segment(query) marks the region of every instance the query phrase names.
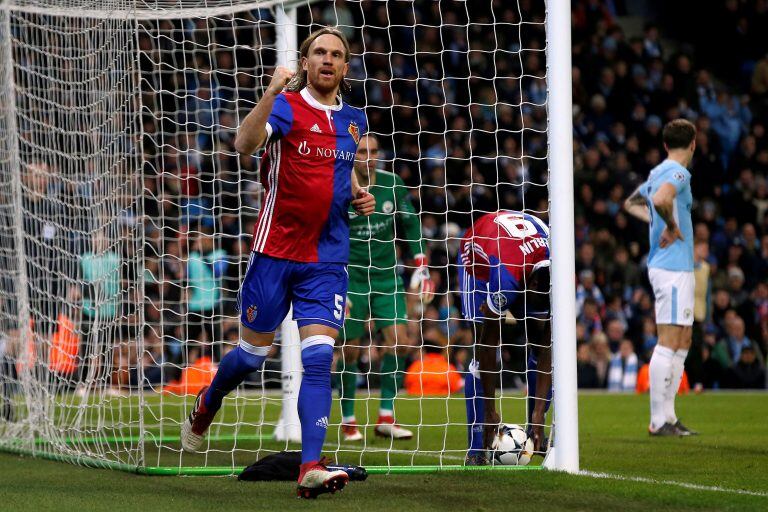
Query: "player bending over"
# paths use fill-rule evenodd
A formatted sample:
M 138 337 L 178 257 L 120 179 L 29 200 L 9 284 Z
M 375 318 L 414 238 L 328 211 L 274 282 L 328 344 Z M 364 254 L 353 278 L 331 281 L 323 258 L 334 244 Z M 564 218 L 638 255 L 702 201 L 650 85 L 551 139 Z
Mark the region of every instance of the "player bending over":
M 394 399 L 403 382 L 405 358 L 413 343 L 407 332 L 407 311 L 403 280 L 396 272 L 395 221 L 399 219 L 404 231 L 398 238 L 407 241 L 417 266 L 410 287 L 419 287 L 424 301 L 429 302 L 433 296 L 434 286 L 429 277 L 427 262 L 421 237 L 421 222 L 408 197 L 408 192 L 402 180 L 396 175 L 377 168 L 379 147 L 377 139 L 372 135 L 365 135 L 360 142 L 354 167 L 358 182 L 374 196 L 376 201 L 376 211 L 367 219 L 350 212 L 351 239 L 350 244 L 349 287 L 350 310 L 342 335 L 342 355 L 336 366 L 341 375 L 341 397 L 343 440 L 358 441 L 364 439 L 356 423 L 354 408 L 360 339 L 364 334 L 368 318 L 374 319 L 375 331 L 382 331 L 385 346 L 381 360 L 381 395 L 376 435 L 401 440 L 412 438 L 413 433 L 397 424 L 394 419 Z
M 691 215 L 692 197 L 690 185 L 691 174 L 687 169 L 691 162 L 695 149 L 696 128 L 693 124 L 683 119 L 676 119 L 665 125 L 662 134 L 664 146 L 668 154 L 667 159 L 651 170 L 648 179 L 625 201 L 625 209 L 635 217 L 649 223 L 650 247 L 648 262 L 649 279 L 654 291 L 658 342 L 650 359 L 649 372 L 651 419 L 648 432 L 653 436 L 685 436 L 697 434 L 680 423 L 675 412 L 675 399 L 684 371 L 684 365 L 692 340 L 694 297 L 694 283 L 693 232 Z
M 550 273 L 549 268 L 548 228 L 539 218 L 521 212 L 504 210 L 482 216 L 464 235 L 460 245 L 459 280 L 464 318 L 473 322 L 475 355 L 465 382 L 469 447 L 466 465 L 483 465 L 488 463 L 487 453 L 500 422 L 495 403 L 497 369 L 497 354 L 501 341 L 501 333 L 505 315 L 510 312 L 526 332 L 526 337 L 536 350 L 538 359 L 529 359 L 528 383 L 529 393 L 528 417 L 529 431 L 536 452 L 544 450 L 544 419 L 550 402 L 551 378 L 551 362 L 549 308 Z
M 325 438 L 332 399 L 330 378 L 334 341 L 343 323 L 347 281 L 346 267 L 349 254 L 348 210 L 350 203 L 360 215 L 370 215 L 375 207 L 373 197 L 357 184 L 352 168 L 360 136 L 367 130 L 363 112 L 342 102 L 339 91 L 348 87 L 344 81 L 350 56 L 349 43 L 337 29 L 323 28 L 309 35 L 300 48 L 300 69 L 294 76 L 287 68 L 278 67 L 264 95 L 245 119 L 238 132 L 234 147 L 242 154 L 250 154 L 267 144 L 261 163 L 261 177 L 265 193 L 255 233 L 249 264 L 239 294 L 242 336 L 238 346 L 224 357 L 210 386 L 199 392 L 193 411 L 182 427 L 182 445 L 186 451 L 197 451 L 225 396 L 239 385 L 247 375 L 261 367 L 272 345 L 276 329 L 293 305 L 293 317 L 298 323 L 301 341 L 301 355 L 304 371 L 298 401 L 302 440 L 302 461 L 298 489 L 299 496 L 308 498 L 343 488 L 349 479 L 344 471 L 329 471 L 319 460 Z

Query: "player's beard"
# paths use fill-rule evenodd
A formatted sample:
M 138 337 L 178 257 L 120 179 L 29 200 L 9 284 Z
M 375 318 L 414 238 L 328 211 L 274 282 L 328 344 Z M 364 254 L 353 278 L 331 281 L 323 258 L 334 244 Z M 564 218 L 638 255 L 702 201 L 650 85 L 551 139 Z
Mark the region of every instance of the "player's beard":
M 314 76 L 311 76 L 309 83 L 315 90 L 322 94 L 328 94 L 334 92 L 337 94 L 343 79 L 341 72 L 334 70 L 334 74 L 333 77 L 327 76 L 322 74 L 323 69 L 319 69 Z

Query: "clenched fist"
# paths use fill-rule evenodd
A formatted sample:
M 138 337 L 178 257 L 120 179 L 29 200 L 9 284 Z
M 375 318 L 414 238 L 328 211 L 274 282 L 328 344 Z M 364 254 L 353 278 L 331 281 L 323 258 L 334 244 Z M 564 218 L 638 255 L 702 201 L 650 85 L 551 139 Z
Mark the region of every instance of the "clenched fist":
M 275 95 L 279 94 L 295 73 L 288 68 L 281 66 L 276 67 L 276 68 L 269 85 L 267 89 L 267 93 L 271 93 Z

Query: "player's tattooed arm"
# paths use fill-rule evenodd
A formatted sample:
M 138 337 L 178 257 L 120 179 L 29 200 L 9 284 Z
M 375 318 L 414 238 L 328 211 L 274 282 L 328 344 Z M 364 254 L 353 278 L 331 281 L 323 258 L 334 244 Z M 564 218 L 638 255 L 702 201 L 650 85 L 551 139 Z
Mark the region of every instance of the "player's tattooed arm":
M 626 200 L 624 203 L 624 207 L 625 211 L 634 217 L 645 222 L 650 222 L 650 216 L 646 200 L 640 193 L 640 188 L 638 187 Z
M 246 117 L 238 130 L 235 142 L 235 149 L 242 154 L 252 154 L 258 149 L 264 146 L 268 137 L 266 125 L 273 108 L 275 100 L 294 73 L 286 67 L 278 66 L 264 94 L 253 109 Z
M 484 439 L 484 446 L 490 447 L 501 420 L 495 405 L 497 362 L 496 356 L 500 341 L 500 323 L 495 320 L 486 320 L 483 324 L 479 342 L 476 347 L 483 393 L 485 398 Z M 493 316 L 484 304 L 482 308 L 484 315 Z
M 670 183 L 665 183 L 657 190 L 652 199 L 654 209 L 665 222 L 666 226 L 660 238 L 659 247 L 664 248 L 672 244 L 678 239 L 683 240 L 682 234 L 674 218 L 674 202 L 676 195 L 676 190 L 674 185 Z

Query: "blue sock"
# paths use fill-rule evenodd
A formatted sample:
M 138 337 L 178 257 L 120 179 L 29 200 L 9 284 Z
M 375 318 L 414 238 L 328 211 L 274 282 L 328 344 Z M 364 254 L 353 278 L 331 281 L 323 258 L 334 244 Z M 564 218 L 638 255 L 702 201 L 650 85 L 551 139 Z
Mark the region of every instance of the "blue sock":
M 468 433 L 469 455 L 477 455 L 484 452 L 483 434 L 484 426 L 484 403 L 482 383 L 480 378 L 474 376 L 470 371 L 465 376 L 465 385 L 464 390 L 467 415 Z
M 331 367 L 333 355 L 333 339 L 327 336 L 318 335 L 309 337 L 302 341 L 302 351 L 301 355 L 304 371 L 298 397 L 298 412 L 301 425 L 302 443 L 302 453 L 301 458 L 302 464 L 319 460 L 327 431 L 332 399 L 331 380 Z
M 529 426 L 531 423 L 531 418 L 536 402 L 535 396 L 537 383 L 537 369 L 538 361 L 535 354 L 531 353 L 528 358 L 526 376 L 527 374 L 528 395 L 527 400 L 528 404 L 527 419 Z M 550 407 L 552 399 L 552 387 L 548 391 L 545 406 L 545 414 L 547 413 Z
M 242 342 L 236 348 L 227 353 L 220 363 L 216 374 L 205 396 L 205 405 L 207 410 L 215 413 L 221 406 L 224 397 L 238 386 L 251 373 L 261 368 L 271 347 L 259 347 Z

